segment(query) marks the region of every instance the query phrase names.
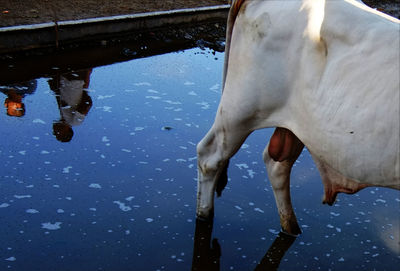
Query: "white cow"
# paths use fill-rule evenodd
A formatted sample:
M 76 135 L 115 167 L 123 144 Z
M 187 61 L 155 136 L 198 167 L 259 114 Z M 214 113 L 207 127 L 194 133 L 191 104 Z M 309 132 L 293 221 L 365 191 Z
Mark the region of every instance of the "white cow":
M 288 233 L 296 235 L 301 233 L 290 201 L 290 169 L 305 145 L 311 154 L 320 172 L 325 192 L 323 203 L 333 204 L 338 192 L 354 193 L 368 186 L 379 186 L 400 189 L 399 96 L 400 91 L 399 20 L 374 10 L 355 0 L 309 0 L 299 1 L 239 0 L 232 4 L 228 24 L 223 93 L 213 126 L 197 146 L 198 158 L 198 182 L 197 215 L 200 219 L 212 217 L 215 191 L 221 193 L 218 183 L 220 178 L 225 178 L 229 159 L 236 153 L 248 135 L 256 129 L 271 127 L 277 127 L 263 155 L 279 212 L 282 229 Z

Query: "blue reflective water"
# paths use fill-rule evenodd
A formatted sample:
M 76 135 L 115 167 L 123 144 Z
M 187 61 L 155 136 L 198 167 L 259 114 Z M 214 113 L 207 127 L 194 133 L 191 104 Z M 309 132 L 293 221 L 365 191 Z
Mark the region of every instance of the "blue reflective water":
M 332 207 L 321 205 L 322 186 L 318 173 L 306 150 L 295 164 L 292 180 L 292 199 L 303 234 L 284 246 L 282 255 L 270 248 L 273 242 L 282 243 L 278 236 L 280 225 L 272 193 L 260 155 L 273 130 L 259 131 L 250 136 L 230 164 L 228 186 L 217 200 L 213 228 L 196 224 L 195 214 L 196 196 L 196 160 L 195 145 L 205 134 L 212 124 L 219 100 L 223 55 L 198 49 L 188 50 L 62 74 L 56 74 L 50 78 L 38 78 L 28 83 L 1 87 L 0 99 L 12 101 L 18 94 L 25 105 L 25 111 L 17 108 L 13 111 L 23 117 L 8 116 L 5 107 L 0 115 L 0 173 L 0 270 L 191 270 L 274 270 L 278 266 L 268 264 L 268 257 L 277 257 L 280 270 L 397 270 L 400 263 L 399 233 L 400 219 L 400 196 L 398 191 L 380 188 L 368 188 L 355 195 L 340 195 L 336 204 Z

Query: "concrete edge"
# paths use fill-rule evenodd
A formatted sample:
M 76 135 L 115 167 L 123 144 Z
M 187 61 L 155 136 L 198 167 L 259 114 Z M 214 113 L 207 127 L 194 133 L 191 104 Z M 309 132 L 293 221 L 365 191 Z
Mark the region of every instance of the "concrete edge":
M 146 12 L 144 13 L 122 15 L 92 18 L 76 20 L 59 21 L 57 24 L 59 26 L 66 26 L 83 24 L 98 23 L 112 21 L 136 19 L 140 19 L 157 16 L 163 16 L 167 15 L 169 16 L 208 11 L 216 11 L 229 9 L 230 5 L 219 5 L 217 6 L 213 6 L 194 8 L 180 9 L 165 11 Z M 45 23 L 25 25 L 10 26 L 4 27 L 0 27 L 0 33 L 5 32 L 14 31 L 29 30 L 33 30 L 51 27 L 55 27 L 56 23 L 54 22 L 49 22 Z
M 126 32 L 141 31 L 148 30 L 154 28 L 185 23 L 196 23 L 208 20 L 217 19 L 226 19 L 230 5 L 220 5 L 204 7 L 151 12 L 86 19 L 55 22 L 27 25 L 4 27 L 0 27 L 0 54 L 11 52 L 21 51 L 43 47 L 56 46 L 63 43 L 77 41 L 81 39 L 87 40 L 95 37 L 115 35 Z

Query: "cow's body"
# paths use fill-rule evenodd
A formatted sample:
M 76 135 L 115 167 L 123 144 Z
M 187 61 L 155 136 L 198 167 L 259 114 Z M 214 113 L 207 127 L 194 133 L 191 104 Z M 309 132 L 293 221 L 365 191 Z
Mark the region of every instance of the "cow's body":
M 198 146 L 198 160 L 199 174 L 197 216 L 208 217 L 212 214 L 215 188 L 219 178 L 226 168 L 229 160 L 236 152 L 249 134 L 254 130 L 267 127 L 278 127 L 264 152 L 264 159 L 275 196 L 283 230 L 293 234 L 300 232 L 290 201 L 290 169 L 305 145 L 309 150 L 320 172 L 325 188 L 324 202 L 332 204 L 338 192 L 354 193 L 367 186 L 380 186 L 400 189 L 399 95 L 400 91 L 399 74 L 399 21 L 370 9 L 358 2 L 352 0 L 256 1 L 258 0 L 242 1 L 240 9 L 232 10 L 227 33 L 227 55 L 225 63 L 224 90 L 213 127 Z

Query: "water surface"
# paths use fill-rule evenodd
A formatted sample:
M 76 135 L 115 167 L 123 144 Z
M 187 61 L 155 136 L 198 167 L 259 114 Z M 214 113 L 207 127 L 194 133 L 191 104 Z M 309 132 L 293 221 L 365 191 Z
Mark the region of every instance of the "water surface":
M 380 188 L 368 188 L 354 195 L 339 195 L 337 203 L 332 207 L 321 205 L 323 187 L 317 170 L 306 149 L 295 164 L 292 177 L 292 199 L 303 234 L 288 243 L 277 238 L 280 227 L 271 187 L 268 182 L 261 154 L 272 132 L 271 128 L 259 131 L 250 136 L 230 164 L 228 185 L 221 198 L 217 199 L 213 226 L 196 223 L 195 215 L 196 197 L 196 159 L 195 146 L 211 126 L 220 98 L 223 54 L 206 49 L 193 48 L 186 50 L 97 67 L 70 71 L 66 74 L 54 66 L 52 76 L 37 78 L 17 85 L 10 83 L 1 87 L 0 99 L 6 100 L 12 87 L 21 98 L 26 108 L 23 117 L 8 116 L 5 107 L 0 115 L 1 138 L 0 147 L 0 238 L 0 270 L 84 270 L 200 270 L 205 266 L 210 270 L 276 270 L 280 260 L 279 270 L 397 270 L 400 263 L 399 248 L 400 196 L 398 191 Z M 286 255 L 269 249 L 274 240 L 286 250 Z M 67 102 L 76 99 L 77 92 L 80 96 L 79 109 Z M 274 256 L 278 262 L 272 265 L 267 260 Z

